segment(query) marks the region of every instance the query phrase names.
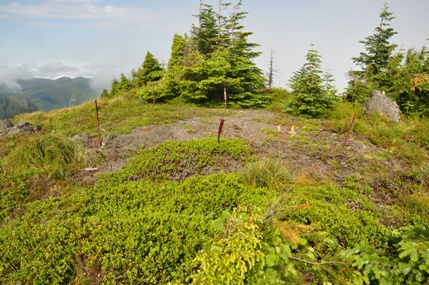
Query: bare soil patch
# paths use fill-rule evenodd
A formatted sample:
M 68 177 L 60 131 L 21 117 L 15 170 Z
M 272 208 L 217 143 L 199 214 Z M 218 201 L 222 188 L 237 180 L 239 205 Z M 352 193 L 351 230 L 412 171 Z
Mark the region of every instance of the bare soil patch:
M 225 121 L 220 139 L 221 143 L 223 138 L 243 138 L 249 141 L 250 145 L 256 149 L 258 155 L 265 158 L 280 159 L 290 170 L 298 175 L 303 173 L 307 176 L 311 176 L 313 181 L 328 180 L 341 184 L 346 176 L 353 175 L 359 177 L 371 170 L 375 175 L 380 168 L 396 169 L 406 167 L 400 162 L 391 158 L 389 154 L 356 135 L 350 137 L 345 147 L 342 146 L 345 135 L 334 132 L 321 125 L 318 130 L 307 131 L 304 125 L 292 117 L 264 110 L 256 110 L 248 109 L 229 112 L 224 118 Z M 117 171 L 133 157 L 133 153 L 143 148 L 148 148 L 168 140 L 182 141 L 217 136 L 220 117 L 213 116 L 208 118 L 195 117 L 185 121 L 180 121 L 167 125 L 155 125 L 143 126 L 133 129 L 131 133 L 105 136 L 104 146 L 100 148 L 94 147 L 88 149 L 89 161 L 98 159 L 97 167 L 80 172 L 76 178 L 85 181 L 92 181 L 95 173 Z M 91 145 L 95 144 L 94 138 Z

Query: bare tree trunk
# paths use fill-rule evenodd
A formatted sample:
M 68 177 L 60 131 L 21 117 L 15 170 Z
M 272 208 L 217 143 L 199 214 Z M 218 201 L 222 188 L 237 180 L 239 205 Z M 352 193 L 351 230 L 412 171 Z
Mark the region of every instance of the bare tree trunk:
M 274 57 L 275 51 L 272 49 L 271 49 L 269 65 L 268 82 L 268 88 L 271 89 L 273 87 L 274 77 L 277 72 L 274 68 Z
M 222 0 L 218 0 L 218 42 L 220 43 L 222 36 L 221 38 L 222 30 L 221 28 L 222 26 L 221 20 L 222 16 Z
M 199 27 L 201 30 L 202 23 L 201 19 L 201 15 L 203 7 L 203 0 L 200 0 L 199 15 L 200 15 L 199 18 Z

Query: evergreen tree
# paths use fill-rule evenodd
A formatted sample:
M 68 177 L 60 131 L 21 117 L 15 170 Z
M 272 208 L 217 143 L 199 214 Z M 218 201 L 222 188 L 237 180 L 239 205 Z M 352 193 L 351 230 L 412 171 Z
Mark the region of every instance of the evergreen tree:
M 153 82 L 158 81 L 162 78 L 164 74 L 164 70 L 162 66 L 156 58 L 149 52 L 147 52 L 144 61 L 141 69 L 140 67 L 135 76 L 135 85 L 138 87 L 146 86 L 149 82 Z
M 119 95 L 124 92 L 128 91 L 132 89 L 132 84 L 130 80 L 124 75 L 126 74 L 121 73 L 120 77 L 120 81 L 115 78 L 112 80 L 110 93 L 108 92 L 103 94 L 103 96 L 109 96 L 106 98 L 113 98 Z
M 182 96 L 184 99 L 198 102 L 216 102 L 223 101 L 224 87 L 228 92 L 228 98 L 229 102 L 243 106 L 261 106 L 267 102 L 261 95 L 255 97 L 259 90 L 264 87 L 265 79 L 260 69 L 251 61 L 261 53 L 252 50 L 258 45 L 248 42 L 248 37 L 253 33 L 249 32 L 245 32 L 241 22 L 246 17 L 247 13 L 239 11 L 242 4 L 240 0 L 234 7 L 229 19 L 220 14 L 224 9 L 230 6 L 230 3 L 225 3 L 219 0 L 219 13 L 214 16 L 214 10 L 208 5 L 204 5 L 202 10 L 203 16 L 198 18 L 203 19 L 200 23 L 200 29 L 194 29 L 193 36 L 191 40 L 196 43 L 197 49 L 200 55 L 194 53 L 191 44 L 188 52 L 193 61 L 189 64 L 185 64 L 181 86 Z M 211 49 L 201 49 L 200 42 L 207 43 L 216 43 L 216 45 L 211 45 Z M 204 22 L 208 17 L 211 29 L 204 29 L 209 25 L 205 25 Z M 200 39 L 200 34 L 205 37 Z M 189 62 L 186 58 L 185 54 L 185 62 Z M 215 19 L 218 20 L 216 25 Z M 209 18 L 206 14 L 210 14 Z M 206 32 L 201 32 L 201 29 Z
M 331 84 L 333 82 L 332 77 L 328 71 L 324 73 L 321 69 L 322 60 L 319 52 L 315 49 L 312 43 L 311 47 L 306 56 L 307 61 L 298 71 L 294 72 L 289 85 L 293 92 L 293 98 L 286 107 L 284 111 L 296 115 L 301 115 L 313 118 L 326 117 L 335 106 L 336 99 L 335 94 L 336 91 Z
M 245 19 L 248 13 L 246 12 L 240 11 L 242 4 L 241 0 L 234 6 L 231 16 L 227 22 L 227 28 L 229 31 L 228 37 L 229 36 L 228 46 L 232 48 L 232 52 L 235 56 L 244 57 L 251 59 L 258 57 L 261 53 L 254 50 L 259 45 L 255 43 L 250 43 L 247 38 L 254 33 L 244 31 L 244 27 L 240 22 Z
M 208 56 L 217 49 L 219 42 L 219 33 L 217 17 L 216 13 L 211 5 L 201 3 L 200 7 L 200 11 L 197 16 L 199 21 L 199 25 L 197 26 L 193 25 L 191 34 L 199 52 L 204 56 Z
M 403 59 L 403 64 L 398 67 L 395 63 L 395 69 L 392 68 L 390 72 L 391 77 L 394 84 L 389 91 L 389 93 L 395 100 L 401 108 L 401 109 L 405 114 L 429 117 L 429 50 L 424 46 L 420 51 L 413 48 L 409 49 L 405 54 L 398 54 L 398 60 Z
M 100 95 L 100 98 L 104 99 L 106 98 L 110 98 L 110 96 L 109 91 L 105 88 L 104 87 Z
M 113 98 L 115 97 L 121 93 L 121 85 L 119 81 L 115 78 L 112 81 L 111 85 L 110 96 L 108 97 Z
M 121 73 L 120 78 L 120 91 L 123 92 L 128 91 L 132 89 L 132 84 L 130 80 L 124 75 L 126 74 Z
M 150 102 L 174 98 L 180 96 L 180 82 L 182 78 L 185 60 L 186 45 L 187 45 L 185 37 L 175 33 L 173 40 L 170 58 L 168 62 L 166 71 L 163 70 L 163 76 L 159 80 L 147 81 L 153 83 L 147 86 L 144 86 L 137 91 L 137 96 L 138 96 Z M 156 68 L 154 75 L 156 75 L 160 68 Z
M 185 59 L 185 50 L 186 42 L 185 37 L 178 34 L 175 34 L 172 45 L 170 58 L 167 65 L 167 70 L 163 79 L 161 85 L 163 89 L 163 94 L 168 98 L 176 97 L 180 95 L 180 82 L 183 72 L 184 65 Z
M 185 38 L 179 34 L 175 34 L 174 36 L 172 45 L 171 50 L 170 58 L 167 65 L 167 71 L 169 71 L 176 68 L 180 68 L 183 67 L 184 59 L 185 42 Z
M 352 71 L 349 74 L 351 78 L 347 92 L 346 91 L 348 100 L 356 100 L 362 102 L 368 98 L 373 89 L 382 89 L 389 88 L 392 83 L 387 75 L 387 68 L 397 45 L 389 42 L 390 38 L 396 34 L 393 28 L 390 27 L 390 22 L 395 18 L 389 10 L 387 3 L 385 3 L 380 14 L 380 24 L 375 30 L 375 34 L 368 36 L 365 40 L 361 41 L 365 48 L 365 52 L 361 52 L 359 56 L 352 58 L 353 62 L 361 68 L 362 70 Z
M 324 87 L 325 90 L 331 94 L 335 95 L 339 92 L 333 84 L 335 80 L 334 79 L 332 74 L 330 70 L 328 68 L 323 75 Z

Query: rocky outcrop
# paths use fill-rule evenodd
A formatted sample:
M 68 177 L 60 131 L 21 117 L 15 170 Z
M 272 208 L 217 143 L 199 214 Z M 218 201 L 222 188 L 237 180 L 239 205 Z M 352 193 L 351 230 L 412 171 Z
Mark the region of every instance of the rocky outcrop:
M 36 125 L 32 125 L 31 123 L 26 122 L 22 122 L 15 125 L 14 126 L 10 120 L 5 120 L 1 122 L 0 129 L 0 135 L 8 134 L 9 135 L 17 133 L 35 133 L 40 131 L 41 127 Z
M 363 105 L 365 115 L 370 115 L 374 113 L 378 113 L 387 117 L 394 122 L 401 122 L 401 112 L 399 107 L 397 103 L 386 96 L 383 91 L 375 90 L 371 92 L 371 96 Z
M 11 121 L 9 120 L 3 120 L 0 125 L 0 135 L 4 135 L 4 134 L 8 133 L 9 129 L 13 127 L 13 125 Z
M 89 147 L 90 145 L 90 137 L 88 133 L 81 133 L 83 134 L 78 134 L 73 136 L 72 139 L 73 140 L 80 143 L 85 147 Z

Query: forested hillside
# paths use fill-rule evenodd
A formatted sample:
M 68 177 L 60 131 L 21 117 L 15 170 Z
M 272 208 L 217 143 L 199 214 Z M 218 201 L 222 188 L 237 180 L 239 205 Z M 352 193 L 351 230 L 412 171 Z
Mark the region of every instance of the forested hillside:
M 38 110 L 37 106 L 24 97 L 19 95 L 10 96 L 10 97 L 0 94 L 0 120 L 5 119 L 9 119 L 19 114 L 24 113 L 30 113 Z
M 248 42 L 249 35 L 242 23 L 246 16 L 242 1 L 231 3 L 220 1 L 216 8 L 201 1 L 197 22 L 188 34 L 174 35 L 169 62 L 165 67 L 148 51 L 141 68 L 112 81 L 110 90 L 104 89 L 99 100 L 60 110 L 17 115 L 11 123 L 28 122 L 41 128 L 32 128 L 33 133 L 9 133 L 5 128 L 0 138 L 0 284 L 260 284 L 428 284 L 429 280 L 429 81 L 429 54 L 426 47 L 399 52 L 390 40 L 395 33 L 389 22 L 394 18 L 386 3 L 381 9 L 380 22 L 373 34 L 362 41 L 365 51 L 352 59 L 360 69 L 350 71 L 350 83 L 345 94 L 338 96 L 331 73 L 321 70 L 322 56 L 312 43 L 301 66 L 290 79 L 290 90 L 272 88 L 254 61 L 257 44 Z M 375 88 L 384 92 L 397 102 L 402 112 L 398 124 L 380 113 L 366 114 L 362 104 Z
M 42 111 L 46 111 L 79 105 L 87 101 L 98 97 L 98 95 L 91 86 L 89 78 L 80 77 L 76 78 L 63 77 L 55 80 L 38 78 L 23 80 L 17 80 L 22 89 L 21 93 L 33 103 Z

